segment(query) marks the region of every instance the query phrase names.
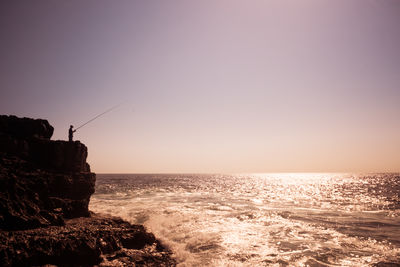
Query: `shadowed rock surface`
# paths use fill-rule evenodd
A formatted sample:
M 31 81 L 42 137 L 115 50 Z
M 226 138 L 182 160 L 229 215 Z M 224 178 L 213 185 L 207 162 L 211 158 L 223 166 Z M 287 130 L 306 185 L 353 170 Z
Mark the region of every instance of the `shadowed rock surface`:
M 20 119 L 14 116 L 0 116 L 0 229 L 27 229 L 52 225 L 63 225 L 63 218 L 71 218 L 85 216 L 89 216 L 88 206 L 90 197 L 94 192 L 95 180 L 95 174 L 90 172 L 90 166 L 85 162 L 88 154 L 86 146 L 79 142 L 55 141 L 50 140 L 54 128 L 45 120 L 36 120 L 25 118 Z
M 95 186 L 95 174 L 91 172 L 86 160 L 88 154 L 86 146 L 78 141 L 72 142 L 50 140 L 54 129 L 46 120 L 39 120 L 0 115 L 0 266 L 39 266 L 49 264 L 64 266 L 90 266 L 94 265 L 109 266 L 172 266 L 176 263 L 171 257 L 171 252 L 166 248 L 150 233 L 146 232 L 143 226 L 130 224 L 118 218 L 103 217 L 89 212 L 88 205 Z
M 2 154 L 0 160 L 0 229 L 12 230 L 21 229 L 27 229 L 53 225 L 63 225 L 63 218 L 71 218 L 85 216 L 89 216 L 88 205 L 91 194 L 94 193 L 95 174 L 88 172 L 65 173 L 42 169 L 38 167 L 30 162 L 14 156 Z
M 0 115 L 0 126 L 1 132 L 15 137 L 22 138 L 39 138 L 50 139 L 54 131 L 54 129 L 47 120 L 26 118 L 19 118 L 15 116 Z
M 5 266 L 38 266 L 48 264 L 63 266 L 90 266 L 94 265 L 107 266 L 172 266 L 176 263 L 170 258 L 170 253 L 151 233 L 147 233 L 141 225 L 132 225 L 118 218 L 108 218 L 94 215 L 90 218 L 85 217 L 66 220 L 65 226 L 57 226 L 21 231 L 0 231 L 0 262 Z

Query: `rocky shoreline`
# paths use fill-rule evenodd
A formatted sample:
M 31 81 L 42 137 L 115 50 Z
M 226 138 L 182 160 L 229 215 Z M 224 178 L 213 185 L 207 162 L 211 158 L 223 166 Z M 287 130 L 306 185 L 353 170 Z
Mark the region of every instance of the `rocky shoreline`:
M 137 266 L 173 266 L 177 264 L 168 249 L 141 225 L 133 225 L 123 220 L 91 213 L 88 209 L 90 198 L 94 191 L 96 177 L 86 162 L 87 154 L 87 147 L 78 141 L 72 142 L 50 140 L 54 129 L 46 120 L 38 120 L 1 115 L 0 120 L 0 266 L 42 266 L 47 264 L 62 266 Z
M 65 226 L 51 226 L 34 229 L 18 231 L 0 231 L 0 262 L 5 266 L 40 266 L 48 264 L 60 266 L 91 266 L 95 265 L 104 266 L 125 266 L 129 265 L 150 266 L 173 266 L 175 263 L 171 257 L 171 253 L 152 234 L 147 232 L 142 225 L 133 225 L 119 218 L 112 218 L 94 214 L 90 217 L 83 217 L 65 220 Z

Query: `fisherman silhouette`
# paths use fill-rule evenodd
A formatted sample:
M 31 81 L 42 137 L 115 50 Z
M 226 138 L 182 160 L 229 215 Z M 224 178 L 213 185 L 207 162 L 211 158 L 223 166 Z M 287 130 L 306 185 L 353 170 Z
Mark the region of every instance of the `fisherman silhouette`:
M 73 126 L 71 125 L 70 124 L 69 133 L 69 141 L 72 142 L 73 140 L 73 133 L 77 131 L 75 130 L 73 130 Z

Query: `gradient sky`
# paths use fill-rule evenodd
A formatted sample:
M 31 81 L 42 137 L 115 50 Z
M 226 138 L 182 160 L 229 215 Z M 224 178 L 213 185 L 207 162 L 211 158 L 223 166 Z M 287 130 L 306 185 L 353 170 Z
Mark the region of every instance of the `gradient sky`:
M 95 172 L 345 172 L 400 171 L 400 1 L 386 0 L 228 1 L 211 0 L 207 1 L 70 1 L 0 1 L 0 113 L 47 119 L 55 128 L 53 139 L 67 139 L 67 131 L 70 124 L 77 126 L 118 103 L 123 102 L 120 107 L 80 129 L 74 136 L 89 147 L 89 162 Z

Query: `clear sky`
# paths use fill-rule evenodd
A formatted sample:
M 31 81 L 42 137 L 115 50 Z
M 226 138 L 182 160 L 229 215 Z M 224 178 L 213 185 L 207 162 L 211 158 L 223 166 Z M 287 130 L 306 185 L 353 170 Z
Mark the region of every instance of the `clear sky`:
M 122 101 L 121 106 L 77 131 L 74 137 L 89 146 L 89 162 L 94 172 L 297 172 L 400 171 L 400 0 L 307 0 L 245 1 L 225 0 L 178 1 L 174 0 L 142 1 L 46 1 L 0 1 L 0 113 L 47 119 L 55 128 L 53 139 L 67 139 L 67 131 L 70 124 L 77 126 Z

